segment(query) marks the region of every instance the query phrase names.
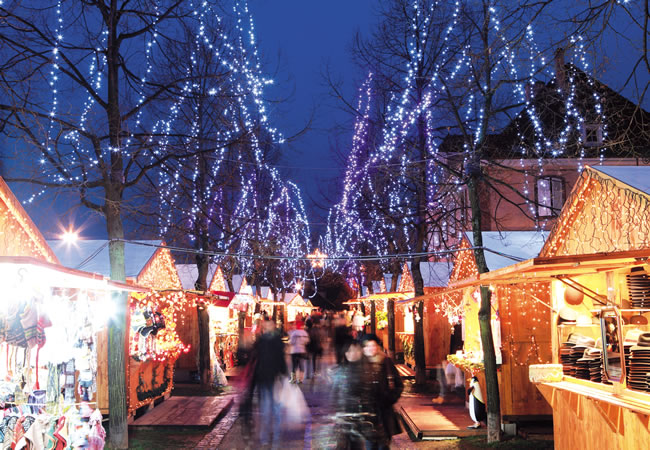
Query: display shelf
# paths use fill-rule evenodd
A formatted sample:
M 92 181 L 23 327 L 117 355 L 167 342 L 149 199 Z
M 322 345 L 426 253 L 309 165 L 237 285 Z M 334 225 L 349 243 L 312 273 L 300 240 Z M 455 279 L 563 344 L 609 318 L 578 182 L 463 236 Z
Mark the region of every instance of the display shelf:
M 650 416 L 650 394 L 646 394 L 636 391 L 633 392 L 628 389 L 621 389 L 619 393 L 616 386 L 602 384 L 565 376 L 563 381 L 557 382 L 546 382 L 540 383 L 540 385 L 581 395 L 597 401 L 604 402 L 612 405 L 630 410 L 640 414 Z

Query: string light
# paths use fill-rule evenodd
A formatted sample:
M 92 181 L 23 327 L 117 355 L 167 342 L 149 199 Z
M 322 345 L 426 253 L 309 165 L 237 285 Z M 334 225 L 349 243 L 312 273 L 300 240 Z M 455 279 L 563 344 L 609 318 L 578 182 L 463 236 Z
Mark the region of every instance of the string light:
M 512 92 L 502 92 L 524 106 L 511 125 L 519 143 L 519 165 L 523 173 L 523 199 L 538 228 L 544 228 L 547 222 L 539 219 L 531 179 L 543 175 L 545 162 L 550 158 L 566 156 L 565 148 L 576 143 L 582 150 L 577 170 L 581 171 L 584 146 L 577 131 L 583 123 L 604 123 L 601 101 L 592 78 L 586 75 L 589 68 L 583 37 L 570 37 L 572 64 L 557 60 L 561 74 L 555 74 L 537 44 L 532 25 L 527 25 L 521 32 L 521 40 L 513 39 L 513 33 L 519 33 L 515 26 L 503 27 L 508 13 L 491 6 L 488 15 L 492 37 L 489 76 L 493 85 L 488 86 L 483 73 L 475 67 L 475 46 L 483 47 L 483 43 L 464 35 L 465 31 L 460 25 L 462 12 L 461 2 L 455 2 L 448 17 L 439 57 L 431 76 L 423 77 L 420 72 L 425 64 L 427 34 L 435 15 L 445 17 L 445 6 L 436 2 L 413 0 L 406 9 L 410 22 L 406 38 L 407 58 L 400 90 L 390 98 L 377 144 L 371 144 L 369 132 L 374 77 L 371 72 L 359 90 L 356 121 L 340 201 L 330 210 L 326 234 L 319 243 L 329 255 L 358 255 L 368 251 L 387 255 L 390 248 L 404 248 L 416 252 L 413 225 L 422 220 L 435 222 L 441 233 L 432 232 L 429 246 L 435 248 L 455 242 L 458 238 L 458 228 L 450 224 L 459 220 L 456 216 L 457 204 L 449 205 L 450 194 L 443 186 L 452 182 L 461 193 L 464 179 L 446 173 L 437 162 L 446 158 L 439 153 L 440 139 L 436 134 L 443 123 L 434 113 L 438 104 L 449 97 L 459 99 L 462 132 L 465 136 L 462 146 L 464 163 L 469 164 L 485 138 L 494 114 L 485 100 L 500 91 L 512 86 Z M 544 117 L 543 102 L 559 98 L 564 124 L 559 130 L 550 127 Z M 412 179 L 418 167 L 414 160 L 425 161 L 427 218 L 423 218 L 416 185 L 422 181 Z M 346 273 L 347 277 L 364 277 L 363 265 L 347 263 L 332 264 L 334 269 Z M 425 145 L 414 159 L 411 150 L 423 133 Z M 579 105 L 575 101 L 586 90 L 593 90 L 592 100 Z M 396 164 L 400 166 L 386 175 L 373 168 Z M 566 84 L 560 92 L 550 93 L 553 85 L 557 91 L 560 77 Z M 540 82 L 545 86 L 545 95 L 537 95 Z M 469 42 L 458 49 L 451 47 L 454 42 Z M 390 270 L 390 261 L 381 261 L 382 269 Z M 552 80 L 545 83 L 536 81 L 537 76 Z M 551 204 L 550 198 L 541 198 L 541 204 Z M 466 86 L 479 86 L 471 90 Z M 510 43 L 519 42 L 516 48 Z

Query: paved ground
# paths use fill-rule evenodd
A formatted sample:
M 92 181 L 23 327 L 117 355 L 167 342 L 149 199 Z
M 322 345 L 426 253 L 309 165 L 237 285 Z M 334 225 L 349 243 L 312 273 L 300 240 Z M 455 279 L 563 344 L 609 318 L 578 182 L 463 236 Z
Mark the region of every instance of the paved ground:
M 236 402 L 211 430 L 172 429 L 152 431 L 144 430 L 131 430 L 130 435 L 130 449 L 248 449 L 263 450 L 259 443 L 257 426 L 269 422 L 258 414 L 256 405 L 254 406 L 253 429 L 247 428 L 238 416 L 238 405 Z M 320 375 L 300 386 L 309 407 L 309 417 L 305 424 L 289 429 L 283 430 L 276 447 L 283 450 L 302 449 L 324 449 L 333 448 L 335 443 L 332 422 L 333 409 L 328 401 L 331 386 L 327 377 Z M 412 442 L 406 432 L 394 437 L 391 447 L 397 449 L 469 449 L 484 448 L 485 438 L 468 438 L 457 440 L 427 441 Z M 524 441 L 517 439 L 500 444 L 497 448 L 552 448 L 552 441 Z M 433 391 L 423 395 L 414 394 L 408 382 L 404 397 L 418 396 L 424 401 L 429 401 L 435 395 Z M 331 358 L 326 362 L 326 366 L 332 366 Z

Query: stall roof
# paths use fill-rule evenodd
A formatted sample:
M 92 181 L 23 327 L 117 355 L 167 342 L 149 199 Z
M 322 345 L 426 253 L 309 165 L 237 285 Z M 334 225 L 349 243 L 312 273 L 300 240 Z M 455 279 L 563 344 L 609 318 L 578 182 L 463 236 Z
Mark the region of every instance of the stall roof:
M 11 273 L 11 279 L 14 281 L 23 268 L 29 276 L 34 279 L 51 287 L 60 288 L 70 288 L 100 290 L 116 290 L 145 292 L 149 289 L 138 286 L 112 281 L 101 274 L 88 272 L 70 268 L 31 257 L 17 256 L 0 256 L 0 267 L 3 273 Z
M 372 284 L 373 288 L 373 292 L 380 292 L 381 290 L 381 281 L 373 281 Z M 366 285 L 362 285 L 361 288 L 361 295 L 362 297 L 368 295 L 368 289 Z
M 412 297 L 413 293 L 391 292 L 386 293 L 378 293 L 369 295 L 365 297 L 359 298 L 358 301 L 371 300 L 389 300 L 387 299 L 400 300 L 410 298 Z
M 196 264 L 176 264 L 176 267 L 183 289 L 190 290 L 195 289 L 195 284 L 198 277 L 198 268 Z M 208 267 L 207 282 L 209 286 L 214 274 L 217 270 L 218 264 L 210 264 Z
M 447 287 L 453 267 L 452 262 L 420 262 L 420 269 L 423 279 L 424 287 Z M 387 287 L 391 287 L 392 274 L 384 274 L 385 283 Z M 397 286 L 399 286 L 401 279 L 401 275 L 398 275 L 398 279 Z M 410 261 L 407 265 L 408 269 L 411 270 L 411 264 Z
M 424 287 L 447 287 L 453 266 L 452 262 L 420 262 L 420 269 L 424 284 Z M 411 267 L 409 263 L 409 269 Z
M 636 189 L 647 194 L 650 194 L 650 166 L 598 166 L 592 167 L 590 166 L 591 169 L 602 173 Z
M 232 281 L 234 292 L 237 293 L 239 292 L 243 282 L 244 278 L 242 275 L 232 275 Z
M 483 241 L 483 245 L 486 249 L 485 256 L 489 270 L 492 271 L 512 265 L 517 259 L 524 260 L 536 257 L 539 253 L 548 235 L 547 233 L 535 231 L 508 231 L 504 232 L 488 231 L 482 233 Z M 474 246 L 473 233 L 465 232 L 466 237 L 472 246 Z M 510 258 L 502 255 L 513 256 L 515 259 Z
M 110 266 L 108 244 L 109 240 L 80 240 L 73 244 L 69 244 L 62 240 L 47 240 L 50 246 L 63 266 L 101 274 L 105 276 L 110 276 Z M 162 242 L 157 240 L 140 240 L 136 242 L 147 245 L 141 245 L 129 242 L 125 242 L 125 267 L 126 277 L 136 278 L 154 254 Z
M 451 290 L 459 289 L 480 284 L 508 284 L 532 282 L 549 281 L 559 278 L 593 274 L 629 267 L 629 268 L 647 263 L 650 256 L 650 249 L 578 255 L 567 255 L 548 257 L 540 257 L 527 260 L 493 271 L 482 274 L 478 277 L 465 279 L 450 285 Z

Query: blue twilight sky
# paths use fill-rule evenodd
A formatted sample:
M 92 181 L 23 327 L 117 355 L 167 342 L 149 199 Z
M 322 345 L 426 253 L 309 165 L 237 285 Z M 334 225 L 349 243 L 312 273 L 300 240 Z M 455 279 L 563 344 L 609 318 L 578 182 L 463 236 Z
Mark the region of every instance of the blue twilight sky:
M 276 81 L 266 92 L 269 100 L 282 100 L 270 104 L 270 121 L 289 138 L 309 126 L 307 131 L 287 145 L 280 165 L 292 167 L 287 174 L 302 190 L 312 225 L 312 233 L 319 236 L 324 230 L 323 223 L 327 211 L 317 206 L 329 207 L 336 198 L 336 178 L 342 177 L 344 160 L 336 156 L 336 149 L 343 154 L 350 148 L 352 116 L 342 110 L 342 103 L 332 97 L 323 75 L 328 66 L 333 76 L 343 81 L 343 91 L 348 101 L 355 103 L 356 88 L 366 75 L 352 60 L 350 49 L 354 35 L 358 30 L 367 35 L 376 23 L 376 9 L 380 0 L 248 0 L 254 19 L 259 50 L 265 73 Z M 85 209 L 75 207 L 79 197 L 61 194 L 50 202 L 25 207 L 36 223 L 48 236 L 53 237 L 61 227 L 85 225 L 84 237 L 106 237 L 104 220 Z M 637 56 L 629 42 L 620 37 L 614 38 L 610 35 L 604 46 L 596 51 L 600 60 L 597 64 L 606 62 L 605 70 L 599 70 L 599 78 L 617 90 L 629 72 L 632 59 Z M 571 15 L 572 2 L 556 1 L 553 12 L 556 18 L 565 18 Z M 556 30 L 538 28 L 538 39 L 548 42 Z M 27 197 L 18 185 L 12 184 L 21 201 Z M 622 20 L 617 28 L 624 35 L 628 28 Z M 642 42 L 639 36 L 633 36 L 633 43 Z M 335 129 L 337 125 L 346 125 L 343 131 Z M 650 110 L 649 100 L 643 105 Z M 639 80 L 642 87 L 648 80 Z
M 281 164 L 292 167 L 288 174 L 300 187 L 314 225 L 312 231 L 317 234 L 325 230 L 318 224 L 327 214 L 315 205 L 330 205 L 321 193 L 334 189 L 333 179 L 342 175 L 342 170 L 336 170 L 344 163 L 330 151 L 338 145 L 346 145 L 351 139 L 349 133 L 335 132 L 335 124 L 352 124 L 351 116 L 342 110 L 342 103 L 333 98 L 323 75 L 328 66 L 335 77 L 343 81 L 343 88 L 348 100 L 355 98 L 357 84 L 366 75 L 352 60 L 350 48 L 357 29 L 366 35 L 375 21 L 376 0 L 251 0 L 250 7 L 256 26 L 259 49 L 266 70 L 276 81 L 272 89 L 266 89 L 271 98 L 287 100 L 271 109 L 270 118 L 287 137 L 294 136 L 308 125 L 310 129 L 289 144 Z

